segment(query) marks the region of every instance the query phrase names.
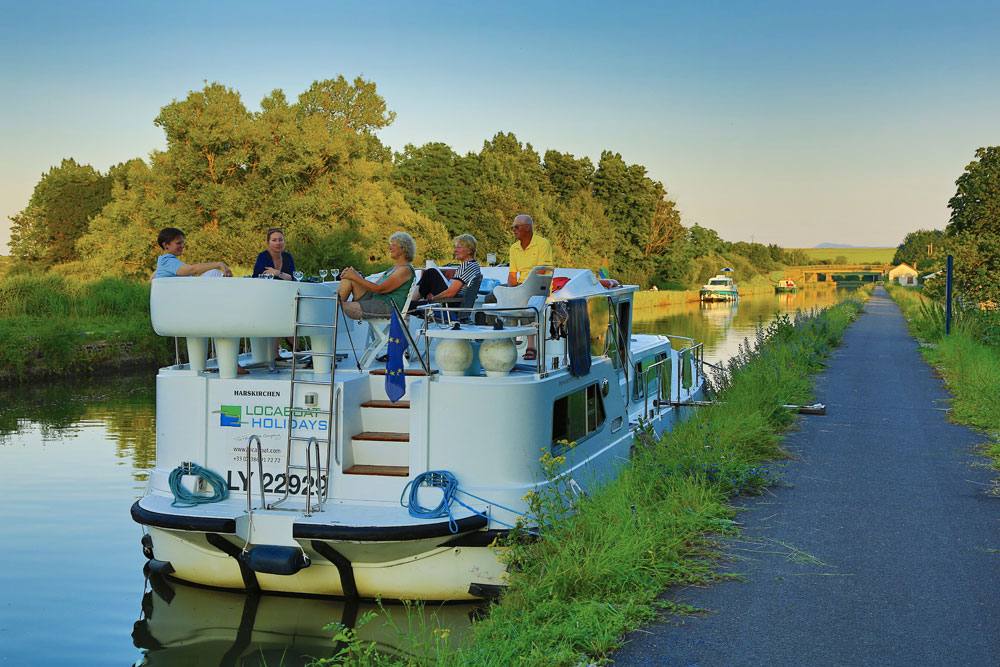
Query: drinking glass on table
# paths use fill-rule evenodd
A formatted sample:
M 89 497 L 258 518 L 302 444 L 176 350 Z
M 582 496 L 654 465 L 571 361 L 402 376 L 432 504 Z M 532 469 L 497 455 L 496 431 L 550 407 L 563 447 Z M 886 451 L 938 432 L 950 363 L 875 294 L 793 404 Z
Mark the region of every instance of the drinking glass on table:
M 328 273 L 327 269 L 323 268 L 319 269 L 319 274 L 323 282 L 326 282 L 326 278 L 328 274 Z
M 330 273 L 331 275 L 333 280 L 336 281 L 338 276 L 339 276 L 340 271 L 336 268 L 332 268 L 330 269 Z
M 296 281 L 301 281 L 304 275 L 302 271 L 297 270 L 293 272 L 293 276 Z

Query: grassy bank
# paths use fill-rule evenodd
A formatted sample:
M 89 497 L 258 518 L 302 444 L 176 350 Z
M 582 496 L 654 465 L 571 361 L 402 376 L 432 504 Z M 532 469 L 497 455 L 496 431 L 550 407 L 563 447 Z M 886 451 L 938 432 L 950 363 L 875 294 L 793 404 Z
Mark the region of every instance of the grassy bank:
M 612 482 L 587 497 L 575 497 L 568 487 L 533 499 L 534 510 L 550 528 L 536 541 L 513 539 L 503 546 L 509 566 L 508 590 L 473 627 L 468 642 L 458 646 L 439 628 L 412 634 L 404 663 L 441 665 L 586 664 L 619 646 L 625 633 L 655 619 L 660 612 L 680 611 L 660 594 L 678 584 L 706 583 L 727 576 L 716 571 L 710 536 L 736 531 L 729 499 L 741 493 L 756 493 L 781 478 L 774 461 L 784 456 L 779 436 L 795 419 L 781 404 L 808 402 L 812 377 L 862 306 L 852 299 L 817 313 L 779 318 L 759 333 L 753 346 L 744 350 L 713 378 L 720 402 L 695 413 L 660 440 L 644 433 L 637 439 L 633 462 Z M 393 664 L 394 658 L 377 655 L 374 644 L 362 643 L 347 629 L 337 637 L 345 642 L 345 658 L 352 664 Z M 548 465 L 558 469 L 559 459 L 543 459 Z M 570 513 L 565 508 L 570 500 L 575 506 Z
M 987 449 L 996 467 L 1000 470 L 1000 394 L 997 390 L 1000 385 L 1000 311 L 954 310 L 950 336 L 945 334 L 945 312 L 941 304 L 922 297 L 919 291 L 889 284 L 887 290 L 906 316 L 912 333 L 925 344 L 920 348 L 924 358 L 940 372 L 954 397 L 950 416 L 954 421 L 974 427 L 984 432 L 989 440 Z
M 0 378 L 22 380 L 33 377 L 70 375 L 102 368 L 114 368 L 122 365 L 161 364 L 173 357 L 173 341 L 157 336 L 151 329 L 149 319 L 149 284 L 106 278 L 94 281 L 75 280 L 51 273 L 31 273 L 6 276 L 0 283 L 0 338 L 5 344 L 0 347 Z

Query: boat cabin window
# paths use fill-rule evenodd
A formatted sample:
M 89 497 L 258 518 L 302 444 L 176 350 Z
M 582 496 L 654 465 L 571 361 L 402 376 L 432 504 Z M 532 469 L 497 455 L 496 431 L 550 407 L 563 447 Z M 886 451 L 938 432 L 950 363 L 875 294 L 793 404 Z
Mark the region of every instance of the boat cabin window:
M 578 442 L 589 434 L 600 429 L 604 424 L 606 415 L 598 383 L 594 383 L 580 389 L 573 393 L 556 399 L 553 410 L 552 447 L 554 454 L 563 448 L 558 441 Z
M 728 280 L 711 280 L 709 284 L 714 285 L 724 285 L 728 284 Z

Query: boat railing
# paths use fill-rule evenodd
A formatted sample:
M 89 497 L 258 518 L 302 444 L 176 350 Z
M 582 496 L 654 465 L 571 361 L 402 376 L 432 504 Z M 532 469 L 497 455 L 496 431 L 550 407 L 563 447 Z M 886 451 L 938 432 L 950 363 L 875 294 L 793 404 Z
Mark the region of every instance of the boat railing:
M 690 347 L 695 345 L 695 342 L 693 338 L 671 334 L 661 334 L 670 340 L 671 342 L 675 339 L 685 341 L 687 341 Z
M 256 435 L 252 435 L 248 440 L 247 447 L 247 472 L 246 476 L 247 482 L 247 510 L 249 514 L 254 508 L 252 506 L 252 468 L 251 464 L 253 457 L 253 446 L 255 442 L 257 449 L 258 472 L 258 483 L 260 491 L 261 503 L 260 509 L 266 508 L 266 501 L 264 493 L 263 466 L 262 446 L 260 437 Z
M 630 347 L 627 339 L 628 333 L 623 331 L 617 310 L 614 306 L 613 300 L 609 295 L 608 300 L 608 309 L 612 316 L 609 320 L 609 324 L 608 331 L 606 335 L 609 340 L 613 336 L 619 337 L 614 341 L 619 354 L 622 354 L 621 349 L 624 345 L 624 358 L 620 359 L 623 369 L 623 375 L 626 383 L 625 392 L 626 409 L 630 404 L 631 396 L 629 374 L 633 364 Z M 607 354 L 608 343 L 605 346 L 605 354 Z M 612 329 L 612 321 L 614 324 L 614 329 Z
M 535 361 L 536 369 L 539 374 L 545 375 L 545 338 L 541 324 L 544 320 L 541 313 L 550 309 L 552 304 L 546 303 L 542 311 L 532 305 L 505 307 L 447 307 L 449 316 L 465 313 L 469 314 L 468 320 L 474 320 L 476 314 L 481 314 L 520 320 L 529 320 L 529 326 L 534 327 L 538 347 Z M 421 335 L 424 339 L 425 356 L 429 359 L 430 347 L 430 337 L 426 335 L 427 331 L 436 320 L 432 313 L 445 310 L 444 306 L 432 304 L 417 306 L 417 310 L 425 312 L 424 322 Z M 441 328 L 448 328 L 457 324 L 449 318 L 449 322 L 440 324 Z M 505 317 L 502 313 L 508 313 Z
M 312 437 L 306 447 L 306 476 L 305 480 L 306 488 L 306 509 L 304 516 L 309 517 L 314 509 L 312 503 L 313 472 L 312 463 L 312 456 L 313 448 L 315 451 L 317 476 L 319 475 L 321 467 L 319 444 L 318 438 Z M 322 509 L 322 502 L 315 509 Z M 329 486 L 329 475 L 327 478 L 328 482 L 326 486 Z M 317 489 L 317 496 L 321 493 Z M 322 478 L 317 477 L 317 480 Z
M 699 343 L 682 349 L 677 352 L 679 362 L 677 366 L 677 373 L 676 377 L 678 390 L 678 400 L 681 400 L 681 389 L 687 389 L 690 395 L 692 387 L 698 387 L 702 385 L 703 375 L 704 347 L 703 343 Z M 685 361 L 691 365 L 691 384 L 684 385 L 684 375 Z
M 664 373 L 665 367 L 669 368 L 671 360 L 668 354 L 668 356 L 653 363 L 643 369 L 643 385 L 644 389 L 643 393 L 644 403 L 643 418 L 646 419 L 653 417 L 663 406 L 669 406 L 672 399 L 672 386 L 668 386 L 667 390 L 668 395 L 665 401 L 663 395 Z M 655 373 L 656 383 L 656 397 L 653 401 L 654 410 L 649 410 L 649 399 L 650 395 L 649 388 L 650 375 Z
M 537 352 L 535 362 L 536 372 L 544 377 L 547 373 L 547 333 L 544 323 L 550 320 L 549 313 L 556 304 L 565 302 L 545 302 L 541 309 L 533 305 L 502 307 L 495 306 L 485 307 L 447 307 L 449 317 L 444 323 L 440 323 L 441 328 L 447 328 L 455 324 L 454 315 L 468 314 L 467 318 L 461 319 L 475 320 L 477 314 L 528 321 L 521 326 L 529 326 L 535 329 L 532 335 L 536 336 Z M 612 297 L 607 295 L 609 315 L 605 338 L 605 346 L 602 354 L 607 357 L 612 341 L 618 349 L 625 343 L 625 349 L 621 361 L 626 368 L 625 375 L 627 386 L 631 381 L 628 368 L 632 360 L 618 314 Z M 445 310 L 444 305 L 426 304 L 415 308 L 425 313 L 424 321 L 421 334 L 424 339 L 424 353 L 429 359 L 430 349 L 430 338 L 425 333 L 437 321 L 432 313 Z M 613 335 L 621 336 L 621 340 L 612 340 Z M 626 386 L 626 396 L 630 387 Z M 592 298 L 606 295 L 593 295 Z M 692 339 L 684 338 L 693 343 Z

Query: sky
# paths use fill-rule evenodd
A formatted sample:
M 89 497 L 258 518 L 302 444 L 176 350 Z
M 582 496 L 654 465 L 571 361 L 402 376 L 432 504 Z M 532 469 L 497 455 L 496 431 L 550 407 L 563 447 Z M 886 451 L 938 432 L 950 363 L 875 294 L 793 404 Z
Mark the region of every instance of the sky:
M 9 217 L 24 209 L 40 176 L 69 156 L 98 170 L 166 148 L 163 132 L 152 123 L 162 106 L 216 81 L 240 92 L 245 105 L 252 110 L 275 88 L 294 99 L 315 80 L 361 76 L 375 83 L 397 120 L 378 135 L 392 149 L 443 141 L 459 153 L 476 152 L 498 131 L 511 132 L 542 154 L 549 148 L 597 162 L 605 149 L 643 166 L 677 204 L 684 224 L 713 228 L 724 238 L 806 248 L 825 242 L 871 247 L 897 246 L 908 231 L 945 227 L 956 181 L 981 146 L 1000 145 L 1000 2 L 710 2 L 417 2 L 295 2 L 69 2 L 0 0 L 0 254 L 8 253 Z

